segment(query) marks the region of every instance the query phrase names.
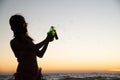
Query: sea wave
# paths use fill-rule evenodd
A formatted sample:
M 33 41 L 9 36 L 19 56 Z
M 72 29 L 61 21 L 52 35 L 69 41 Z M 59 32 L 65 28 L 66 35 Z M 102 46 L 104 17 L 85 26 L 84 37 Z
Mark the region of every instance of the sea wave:
M 99 73 L 94 72 L 90 73 L 54 73 L 44 74 L 44 79 L 49 80 L 120 80 L 120 73 Z
M 44 73 L 43 76 L 43 80 L 120 80 L 120 73 L 99 73 L 93 72 L 91 73 Z M 12 75 L 6 75 L 2 74 L 1 76 L 0 74 L 0 80 L 14 80 L 14 76 Z

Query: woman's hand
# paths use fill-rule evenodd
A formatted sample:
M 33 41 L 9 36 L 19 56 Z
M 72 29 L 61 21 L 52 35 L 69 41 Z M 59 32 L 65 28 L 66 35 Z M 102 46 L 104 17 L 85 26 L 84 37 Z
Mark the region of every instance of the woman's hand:
M 51 42 L 54 40 L 54 36 L 51 34 L 47 34 L 46 41 Z

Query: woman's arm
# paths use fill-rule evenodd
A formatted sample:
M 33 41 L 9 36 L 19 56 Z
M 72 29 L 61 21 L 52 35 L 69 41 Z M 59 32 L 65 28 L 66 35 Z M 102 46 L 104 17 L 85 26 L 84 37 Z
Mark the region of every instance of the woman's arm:
M 47 35 L 46 39 L 41 42 L 37 44 L 35 44 L 35 48 L 39 50 L 41 48 L 45 45 L 52 41 L 53 41 L 54 36 L 50 35 Z
M 47 35 L 47 38 L 43 41 L 40 43 L 36 44 L 36 48 L 38 49 L 37 54 L 38 57 L 43 57 L 44 54 L 48 46 L 49 42 L 53 41 L 54 36 L 50 35 Z M 42 49 L 40 51 L 39 48 L 40 48 L 42 47 Z
M 47 49 L 49 42 L 45 44 L 42 48 L 42 49 L 37 52 L 37 56 L 41 58 L 42 58 Z
M 45 45 L 46 44 L 50 42 L 46 40 L 46 39 L 41 42 L 37 44 L 35 44 L 35 48 L 38 49 L 39 49 Z

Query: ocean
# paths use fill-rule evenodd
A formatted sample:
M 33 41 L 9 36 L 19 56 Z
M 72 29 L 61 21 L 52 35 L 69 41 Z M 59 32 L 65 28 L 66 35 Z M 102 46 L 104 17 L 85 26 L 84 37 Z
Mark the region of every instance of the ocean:
M 43 76 L 43 80 L 120 80 L 120 73 L 119 72 L 113 73 L 115 72 L 111 73 L 113 72 L 110 73 L 104 72 L 105 73 L 101 72 L 81 72 L 79 73 L 44 73 Z M 12 74 L 6 75 L 8 74 L 0 74 L 0 80 L 14 80 L 14 78 Z

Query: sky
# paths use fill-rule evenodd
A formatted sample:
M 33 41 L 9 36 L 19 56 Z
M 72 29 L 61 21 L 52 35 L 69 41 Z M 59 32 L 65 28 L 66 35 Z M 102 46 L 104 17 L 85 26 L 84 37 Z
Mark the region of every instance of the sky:
M 90 71 L 120 71 L 120 1 L 118 0 L 0 0 L 0 54 L 0 72 L 15 72 L 17 67 L 17 60 L 14 55 L 10 47 L 10 40 L 13 39 L 13 34 L 10 28 L 9 21 L 10 17 L 15 14 L 19 14 L 24 16 L 26 21 L 28 24 L 28 30 L 29 34 L 34 40 L 35 44 L 45 39 L 51 25 L 55 26 L 55 28 L 57 31 L 59 39 L 54 41 L 50 43 L 46 52 L 43 58 L 37 58 L 38 63 L 39 67 L 42 67 L 43 72 L 69 72 Z

